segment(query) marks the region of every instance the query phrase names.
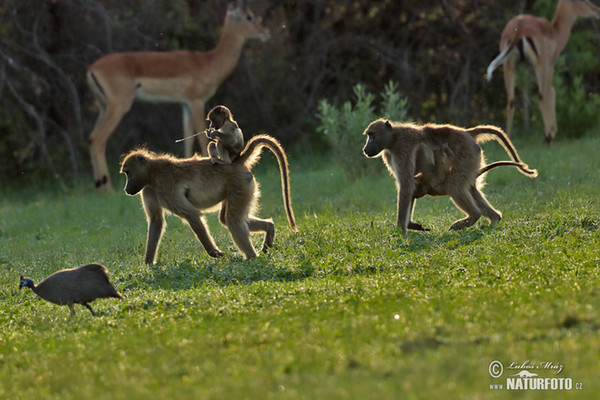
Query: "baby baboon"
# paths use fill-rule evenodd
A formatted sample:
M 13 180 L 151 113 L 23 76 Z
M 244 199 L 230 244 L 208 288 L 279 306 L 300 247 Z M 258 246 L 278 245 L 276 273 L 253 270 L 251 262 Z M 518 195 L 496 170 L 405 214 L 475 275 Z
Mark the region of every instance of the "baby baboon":
M 453 165 L 454 152 L 449 147 L 447 143 L 443 143 L 441 146 L 433 146 L 432 152 L 434 157 L 427 162 L 422 164 L 421 169 L 415 176 L 415 189 L 414 198 L 420 198 L 427 194 L 434 195 L 444 190 L 441 186 L 446 179 Z
M 165 229 L 164 209 L 171 212 L 187 222 L 208 254 L 213 257 L 220 257 L 224 254 L 215 244 L 203 219 L 203 212 L 215 212 L 220 204 L 219 222 L 228 228 L 236 246 L 248 259 L 258 256 L 250 240 L 250 232 L 259 231 L 266 232 L 262 249 L 265 253 L 273 245 L 274 235 L 274 225 L 272 220 L 259 219 L 251 215 L 256 207 L 259 194 L 258 186 L 251 170 L 259 161 L 262 148 L 266 147 L 274 153 L 278 161 L 281 175 L 283 200 L 289 224 L 295 232 L 296 226 L 291 203 L 287 156 L 277 140 L 267 135 L 258 135 L 253 137 L 235 162 L 221 168 L 213 168 L 209 158 L 198 158 L 178 159 L 168 155 L 160 155 L 144 150 L 131 151 L 123 160 L 120 171 L 128 177 L 124 191 L 132 196 L 141 192 L 148 223 L 148 231 L 145 261 L 148 265 L 154 262 L 161 238 Z
M 206 134 L 208 138 L 212 140 L 209 144 L 207 148 L 212 164 L 228 165 L 240 155 L 244 145 L 243 133 L 234 119 L 229 109 L 224 106 L 215 106 L 208 114 L 207 119 L 211 122 Z
M 482 215 L 493 222 L 501 220 L 501 214 L 488 203 L 480 189 L 484 180 L 484 173 L 497 166 L 506 165 L 516 166 L 524 174 L 530 177 L 537 177 L 537 171 L 531 169 L 521 161 L 514 146 L 502 130 L 496 127 L 483 125 L 468 129 L 447 125 L 428 124 L 424 125 L 393 123 L 385 119 L 379 119 L 372 122 L 363 133 L 368 138 L 362 152 L 370 158 L 382 155 L 385 165 L 395 177 L 398 190 L 397 215 L 397 224 L 405 234 L 406 229 L 425 230 L 421 225 L 412 221 L 412 214 L 416 195 L 449 195 L 457 207 L 466 213 L 467 217 L 453 223 L 450 228 L 454 230 L 473 225 Z M 503 145 L 513 162 L 504 161 L 483 166 L 484 159 L 479 143 L 494 139 Z M 454 155 L 448 159 L 450 165 L 446 177 L 434 182 L 435 189 L 431 184 L 431 175 L 421 173 L 425 171 L 435 171 L 435 148 L 443 148 L 445 142 Z

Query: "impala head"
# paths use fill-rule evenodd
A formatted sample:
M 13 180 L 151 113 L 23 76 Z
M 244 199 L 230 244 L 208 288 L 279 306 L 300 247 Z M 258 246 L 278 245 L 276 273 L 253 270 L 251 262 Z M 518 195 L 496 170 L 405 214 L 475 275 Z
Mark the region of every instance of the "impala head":
M 393 127 L 389 120 L 385 119 L 378 119 L 370 124 L 362 134 L 367 136 L 367 141 L 363 149 L 363 153 L 370 158 L 378 156 L 381 152 L 390 146 L 393 135 Z
M 126 184 L 124 190 L 128 195 L 132 196 L 137 194 L 149 183 L 148 172 L 149 167 L 148 164 L 148 156 L 145 151 L 135 151 L 128 154 L 124 159 L 121 165 L 120 173 L 126 174 Z
M 568 0 L 564 3 L 567 3 L 570 9 L 573 14 L 579 17 L 591 17 L 600 18 L 600 7 L 596 5 L 590 0 Z
M 235 6 L 231 3 L 229 5 L 226 20 L 226 24 L 229 23 L 233 24 L 233 28 L 237 35 L 244 37 L 246 39 L 259 39 L 266 42 L 270 37 L 269 29 L 264 27 L 262 24 L 262 18 L 258 17 L 255 17 L 251 10 L 246 6 L 246 1 L 238 0 Z

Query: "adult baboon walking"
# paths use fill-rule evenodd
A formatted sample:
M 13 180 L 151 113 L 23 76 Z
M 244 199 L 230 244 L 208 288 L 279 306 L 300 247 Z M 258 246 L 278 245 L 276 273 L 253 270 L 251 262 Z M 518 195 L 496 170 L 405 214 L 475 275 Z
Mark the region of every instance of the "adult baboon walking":
M 281 175 L 283 200 L 289 224 L 295 232 L 296 225 L 291 202 L 287 156 L 277 140 L 267 135 L 259 135 L 252 138 L 238 158 L 231 165 L 212 166 L 209 158 L 194 157 L 186 159 L 178 159 L 169 155 L 160 155 L 144 150 L 131 151 L 123 160 L 121 170 L 127 177 L 125 192 L 132 197 L 141 191 L 143 204 L 148 222 L 148 231 L 145 261 L 148 265 L 154 262 L 161 238 L 165 229 L 164 209 L 171 212 L 187 222 L 206 251 L 212 257 L 220 257 L 224 254 L 216 245 L 203 219 L 203 213 L 217 211 L 220 205 L 219 222 L 227 227 L 237 248 L 249 259 L 258 256 L 250 240 L 250 232 L 259 231 L 266 232 L 262 249 L 265 253 L 273 244 L 274 236 L 274 223 L 270 220 L 260 219 L 251 215 L 256 207 L 259 195 L 258 185 L 250 169 L 259 162 L 262 147 L 266 147 L 274 153 L 278 161 Z
M 381 155 L 386 166 L 395 177 L 398 190 L 397 224 L 405 234 L 407 229 L 424 230 L 421 225 L 412 221 L 412 215 L 415 198 L 426 194 L 435 195 L 449 195 L 456 206 L 466 213 L 467 217 L 453 223 L 450 228 L 454 230 L 473 225 L 482 215 L 493 222 L 501 220 L 501 214 L 490 205 L 480 190 L 484 180 L 482 173 L 496 166 L 505 165 L 514 165 L 525 175 L 531 177 L 537 176 L 537 171 L 531 169 L 521 161 L 514 146 L 501 129 L 493 126 L 479 126 L 468 129 L 447 125 L 428 124 L 421 126 L 414 124 L 393 123 L 384 119 L 378 119 L 370 124 L 363 133 L 368 138 L 363 150 L 367 157 L 376 157 Z M 501 162 L 483 166 L 484 158 L 479 143 L 494 139 L 503 145 L 513 162 Z M 442 170 L 447 172 L 447 176 L 440 179 L 439 174 L 423 174 L 424 171 L 435 171 L 435 149 L 447 146 L 452 155 Z M 431 181 L 422 181 L 434 177 L 436 181 L 433 186 Z M 416 190 L 416 180 L 420 187 Z

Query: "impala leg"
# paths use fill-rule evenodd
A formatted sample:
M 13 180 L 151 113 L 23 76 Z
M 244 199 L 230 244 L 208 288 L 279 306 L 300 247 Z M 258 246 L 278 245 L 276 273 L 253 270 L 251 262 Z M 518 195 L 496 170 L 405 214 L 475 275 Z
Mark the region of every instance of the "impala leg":
M 88 139 L 91 160 L 93 171 L 95 187 L 101 192 L 112 190 L 112 186 L 105 153 L 107 140 L 130 107 L 132 100 L 128 103 L 117 105 L 111 105 L 109 102 L 101 111 L 97 121 Z
M 551 144 L 557 132 L 557 128 L 555 110 L 555 103 L 556 97 L 555 90 L 552 84 L 554 69 L 554 67 L 546 64 L 536 68 L 536 74 L 538 85 L 540 100 L 540 108 L 543 119 L 545 131 L 545 138 L 547 143 Z
M 514 114 L 515 110 L 515 97 L 516 75 L 516 68 L 518 61 L 518 55 L 514 52 L 509 55 L 507 61 L 503 64 L 503 69 L 505 88 L 507 94 L 506 123 L 506 132 L 509 137 L 512 132 Z
M 185 104 L 183 108 L 184 109 L 183 114 L 184 138 L 188 138 L 199 132 L 203 132 L 206 128 L 206 124 L 205 105 L 204 101 L 196 100 Z M 194 137 L 199 141 L 200 151 L 203 156 L 208 156 L 207 147 L 209 139 L 202 133 Z M 184 141 L 184 157 L 190 157 L 193 155 L 193 145 L 195 140 L 190 139 Z

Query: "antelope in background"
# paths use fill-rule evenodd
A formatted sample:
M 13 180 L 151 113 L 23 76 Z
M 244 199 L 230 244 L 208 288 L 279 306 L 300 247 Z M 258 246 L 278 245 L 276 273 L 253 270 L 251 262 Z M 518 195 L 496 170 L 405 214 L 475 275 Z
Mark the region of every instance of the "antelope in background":
M 256 38 L 266 42 L 270 37 L 269 30 L 261 25 L 261 19 L 256 19 L 243 1 L 237 0 L 237 6 L 229 6 L 219 40 L 215 48 L 206 52 L 183 50 L 167 52 L 130 52 L 110 54 L 102 57 L 88 67 L 87 81 L 101 107 L 97 121 L 88 139 L 94 176 L 95 186 L 99 191 L 111 190 L 112 186 L 105 155 L 106 142 L 122 118 L 129 110 L 135 99 L 150 102 L 174 102 L 183 104 L 184 139 L 206 129 L 205 104 L 214 94 L 219 86 L 233 71 L 237 65 L 246 40 Z M 192 157 L 193 140 L 186 140 L 184 150 L 185 157 Z M 205 154 L 208 140 L 204 135 L 198 135 L 201 151 Z
M 529 15 L 519 15 L 509 20 L 502 33 L 500 43 L 500 53 L 489 65 L 487 69 L 487 80 L 491 80 L 493 72 L 498 66 L 503 65 L 504 79 L 507 96 L 507 122 L 506 131 L 509 136 L 512 130 L 515 102 L 516 69 L 519 61 L 524 58 L 532 64 L 535 72 L 540 99 L 540 108 L 544 123 L 546 143 L 550 144 L 557 133 L 557 128 L 555 112 L 555 90 L 553 86 L 554 67 L 558 57 L 567 44 L 573 25 L 578 17 L 600 17 L 600 8 L 588 0 L 559 0 L 552 23 L 546 19 Z

